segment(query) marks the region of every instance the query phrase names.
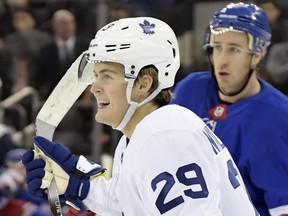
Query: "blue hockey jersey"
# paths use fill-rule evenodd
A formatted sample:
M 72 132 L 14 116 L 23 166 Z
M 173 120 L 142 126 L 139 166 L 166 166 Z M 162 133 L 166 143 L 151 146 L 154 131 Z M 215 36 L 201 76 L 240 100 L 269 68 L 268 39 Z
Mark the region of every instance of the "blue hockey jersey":
M 284 212 L 288 213 L 288 98 L 263 80 L 259 80 L 261 85 L 261 92 L 256 95 L 246 98 L 234 104 L 223 103 L 219 98 L 216 83 L 212 77 L 210 72 L 196 72 L 189 75 L 177 84 L 174 92 L 176 97 L 171 103 L 179 104 L 190 109 L 203 119 L 206 123 L 224 143 L 230 152 L 242 175 L 248 191 L 255 206 L 261 215 L 280 215 Z

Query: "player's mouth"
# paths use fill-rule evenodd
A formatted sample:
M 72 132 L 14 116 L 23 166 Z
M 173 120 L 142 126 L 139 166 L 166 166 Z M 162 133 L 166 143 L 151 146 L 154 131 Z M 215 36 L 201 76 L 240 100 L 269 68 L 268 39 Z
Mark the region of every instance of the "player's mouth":
M 225 71 L 220 71 L 217 73 L 217 77 L 218 81 L 226 81 L 224 82 L 228 81 L 229 77 L 230 77 L 230 73 Z
M 221 76 L 228 76 L 229 74 L 229 73 L 224 71 L 220 71 L 218 74 Z
M 103 109 L 107 107 L 110 103 L 109 101 L 98 101 L 97 105 L 98 107 L 98 109 Z

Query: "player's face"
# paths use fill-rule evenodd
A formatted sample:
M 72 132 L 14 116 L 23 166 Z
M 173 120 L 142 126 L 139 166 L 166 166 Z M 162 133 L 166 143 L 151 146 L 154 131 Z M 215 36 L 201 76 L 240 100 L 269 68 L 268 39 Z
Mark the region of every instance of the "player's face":
M 129 106 L 126 97 L 126 89 L 127 83 L 124 79 L 124 67 L 122 64 L 109 62 L 102 62 L 100 63 L 96 63 L 94 67 L 95 80 L 91 88 L 91 91 L 94 95 L 97 101 L 98 110 L 95 117 L 96 121 L 115 127 L 119 125 Z
M 249 76 L 249 71 L 252 65 L 256 65 L 253 55 L 249 52 L 248 47 L 248 36 L 246 33 L 229 31 L 225 33 L 219 34 L 214 36 L 213 49 L 212 59 L 214 66 L 215 74 L 218 84 L 218 85 L 222 92 L 226 93 L 227 95 L 232 94 L 239 91 L 245 84 Z

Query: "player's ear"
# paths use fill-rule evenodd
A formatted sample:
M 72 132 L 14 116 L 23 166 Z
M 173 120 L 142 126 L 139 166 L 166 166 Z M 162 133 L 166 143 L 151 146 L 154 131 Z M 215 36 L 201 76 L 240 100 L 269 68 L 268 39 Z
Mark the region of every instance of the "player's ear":
M 145 75 L 139 75 L 134 83 L 134 88 L 135 88 L 141 91 L 145 92 L 146 90 L 148 93 L 151 88 L 153 84 L 153 78 L 152 76 L 148 74 L 143 74 Z
M 254 54 L 253 53 L 251 64 L 251 68 L 254 69 L 256 68 L 264 56 L 265 54 L 265 48 L 262 46 L 259 47 L 261 48 L 260 52 L 258 52 Z
M 133 93 L 134 97 L 139 99 L 137 101 L 138 102 L 140 102 L 147 98 L 151 92 L 151 90 L 153 83 L 153 77 L 151 75 L 147 74 L 138 77 L 134 84 Z
M 256 53 L 254 54 L 253 54 L 251 62 L 251 67 L 252 69 L 256 69 L 261 60 L 263 56 L 262 53 Z
M 150 92 L 149 91 L 151 88 L 153 83 L 153 79 L 152 76 L 151 76 L 147 74 L 143 75 L 140 79 L 140 83 L 141 82 L 139 87 L 144 91 Z

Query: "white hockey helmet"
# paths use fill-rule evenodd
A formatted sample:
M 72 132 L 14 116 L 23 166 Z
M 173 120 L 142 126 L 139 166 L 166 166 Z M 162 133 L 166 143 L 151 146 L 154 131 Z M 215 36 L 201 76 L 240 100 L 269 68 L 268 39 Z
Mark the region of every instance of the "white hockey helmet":
M 125 78 L 128 83 L 126 94 L 130 107 L 127 112 L 132 113 L 129 118 L 125 116 L 120 127 L 115 128 L 121 130 L 123 125 L 125 126 L 133 114 L 136 108 L 152 100 L 163 89 L 173 87 L 176 74 L 180 66 L 180 59 L 177 39 L 172 29 L 164 21 L 149 17 L 138 17 L 136 18 L 126 18 L 118 20 L 106 25 L 98 31 L 94 39 L 91 40 L 89 48 L 86 52 L 88 62 L 93 63 L 101 62 L 105 61 L 121 63 L 124 67 Z M 158 78 L 159 82 L 158 87 L 148 98 L 139 104 L 131 100 L 131 94 L 133 85 L 142 67 L 153 65 L 158 71 Z
M 107 61 L 115 62 L 123 64 L 125 68 L 125 77 L 131 79 L 135 79 L 142 68 L 149 65 L 154 65 L 158 70 L 158 77 L 163 89 L 168 88 L 173 86 L 176 73 L 179 68 L 180 64 L 178 45 L 176 37 L 172 29 L 164 22 L 154 18 L 146 17 L 141 17 L 137 18 L 127 18 L 118 20 L 107 25 L 98 31 L 95 37 L 90 43 L 88 51 L 88 61 L 92 62 Z

